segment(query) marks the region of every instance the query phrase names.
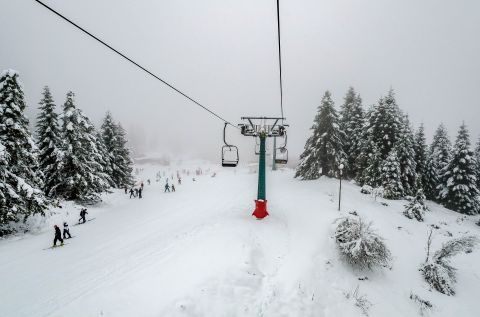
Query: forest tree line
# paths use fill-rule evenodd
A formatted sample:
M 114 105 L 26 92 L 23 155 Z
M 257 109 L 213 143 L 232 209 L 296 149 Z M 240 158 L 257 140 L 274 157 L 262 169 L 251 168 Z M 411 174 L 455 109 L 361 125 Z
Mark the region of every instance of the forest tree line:
M 386 199 L 396 199 L 424 194 L 429 199 L 437 202 L 452 210 L 466 214 L 476 214 L 480 212 L 479 194 L 480 182 L 480 139 L 473 150 L 468 130 L 464 122 L 460 127 L 453 147 L 444 124 L 440 124 L 436 130 L 431 144 L 427 145 L 423 123 L 414 131 L 407 116 L 398 106 L 392 89 L 374 105 L 365 110 L 360 95 L 351 87 L 347 92 L 339 111 L 336 110 L 330 92 L 325 92 L 311 128 L 312 133 L 306 142 L 295 176 L 305 180 L 317 179 L 322 175 L 336 177 L 339 173 L 339 165 L 344 164 L 343 177 L 354 180 L 361 186 L 378 190 Z
M 0 236 L 13 232 L 9 224 L 20 222 L 35 214 L 44 215 L 47 209 L 60 199 L 73 200 L 86 205 L 100 201 L 100 195 L 112 188 L 120 188 L 132 184 L 132 162 L 127 145 L 126 134 L 120 123 L 115 122 L 108 111 L 99 130 L 97 129 L 85 113 L 76 106 L 74 92 L 68 92 L 62 108 L 59 114 L 48 85 L 44 87 L 40 103 L 34 134 L 29 127 L 29 120 L 25 114 L 26 105 L 22 83 L 17 72 L 13 70 L 5 70 L 0 75 Z

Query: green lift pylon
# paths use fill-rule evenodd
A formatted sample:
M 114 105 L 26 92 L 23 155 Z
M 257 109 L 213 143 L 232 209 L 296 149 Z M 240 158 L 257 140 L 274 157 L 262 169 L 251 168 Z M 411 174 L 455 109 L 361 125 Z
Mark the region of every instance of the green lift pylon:
M 258 219 L 262 219 L 269 215 L 267 210 L 266 187 L 266 152 L 265 148 L 266 142 L 266 138 L 269 137 L 284 136 L 285 132 L 285 128 L 289 125 L 283 124 L 278 124 L 279 120 L 284 120 L 284 118 L 256 117 L 242 117 L 242 120 L 247 120 L 249 124 L 240 124 L 241 133 L 246 136 L 258 137 L 260 140 L 259 163 L 258 172 L 258 185 L 257 198 L 255 201 L 255 208 L 253 215 Z M 260 120 L 260 124 L 254 124 L 254 120 Z M 267 122 L 273 120 L 273 124 L 267 124 Z

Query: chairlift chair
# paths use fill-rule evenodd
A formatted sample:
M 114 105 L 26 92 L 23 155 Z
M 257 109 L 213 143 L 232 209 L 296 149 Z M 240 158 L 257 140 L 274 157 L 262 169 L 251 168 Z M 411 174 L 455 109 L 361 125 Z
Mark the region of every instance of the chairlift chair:
M 278 164 L 287 164 L 288 162 L 288 151 L 286 147 L 287 145 L 287 135 L 285 130 L 284 132 L 285 140 L 284 144 L 280 147 L 275 149 L 276 153 L 275 154 L 275 163 Z
M 238 165 L 239 159 L 238 149 L 236 146 L 228 144 L 226 141 L 226 134 L 225 136 L 226 128 L 228 123 L 225 123 L 224 128 L 223 134 L 223 138 L 225 145 L 222 146 L 222 167 L 235 167 Z

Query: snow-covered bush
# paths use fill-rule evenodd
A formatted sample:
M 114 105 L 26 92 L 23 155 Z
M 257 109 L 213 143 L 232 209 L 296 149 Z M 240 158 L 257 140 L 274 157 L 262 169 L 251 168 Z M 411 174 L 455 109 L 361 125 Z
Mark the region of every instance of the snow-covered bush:
M 367 185 L 363 185 L 361 188 L 361 192 L 362 194 L 366 194 L 370 195 L 371 194 L 373 190 L 372 186 Z
M 341 218 L 335 232 L 335 237 L 339 250 L 349 263 L 360 268 L 370 268 L 377 266 L 387 266 L 391 258 L 390 252 L 384 242 L 384 239 L 375 233 L 375 232 L 371 227 L 371 223 L 366 223 L 359 217 L 344 217 L 346 218 Z
M 419 221 L 423 221 L 424 219 L 424 215 L 428 208 L 425 204 L 425 195 L 424 195 L 422 190 L 420 188 L 417 192 L 416 196 L 410 203 L 405 206 L 406 208 L 403 213 L 406 217 L 410 219 L 414 219 L 414 218 Z
M 427 258 L 420 268 L 424 278 L 431 287 L 444 294 L 449 295 L 455 295 L 455 291 L 453 287 L 456 281 L 456 268 L 450 265 L 450 259 L 454 256 L 462 252 L 470 252 L 479 241 L 476 236 L 467 236 L 451 240 L 443 244 L 441 248 L 430 257 L 430 248 L 432 240 L 431 236 L 432 232 L 430 233 L 427 244 Z
M 414 302 L 419 306 L 420 314 L 422 316 L 424 316 L 425 313 L 433 308 L 433 306 L 430 301 L 424 299 L 417 295 L 413 293 L 410 294 L 410 299 Z

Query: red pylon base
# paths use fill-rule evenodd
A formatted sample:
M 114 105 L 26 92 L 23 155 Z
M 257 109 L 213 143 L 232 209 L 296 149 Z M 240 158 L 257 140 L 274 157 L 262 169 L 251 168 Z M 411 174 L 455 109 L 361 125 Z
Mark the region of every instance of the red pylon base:
M 258 219 L 262 219 L 269 215 L 267 211 L 267 200 L 255 200 L 255 209 L 252 215 L 256 217 Z

